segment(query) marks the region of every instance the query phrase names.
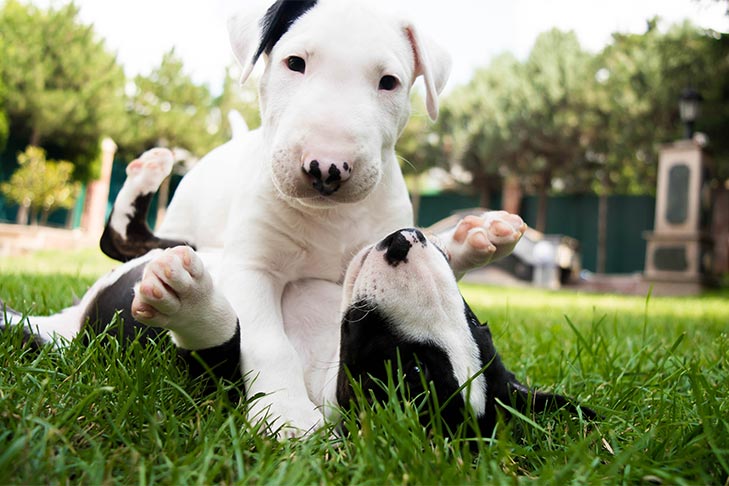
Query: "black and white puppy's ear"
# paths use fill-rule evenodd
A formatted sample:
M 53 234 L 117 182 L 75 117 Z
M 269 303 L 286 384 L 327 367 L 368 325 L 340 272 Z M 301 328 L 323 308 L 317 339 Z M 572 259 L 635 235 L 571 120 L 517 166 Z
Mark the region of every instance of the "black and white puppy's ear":
M 511 396 L 511 402 L 517 410 L 523 413 L 541 413 L 563 409 L 576 416 L 581 415 L 588 420 L 593 420 L 597 418 L 597 413 L 588 407 L 582 406 L 578 406 L 570 399 L 558 394 L 541 392 L 529 388 L 514 379 L 508 383 Z
M 587 407 L 576 405 L 573 400 L 558 394 L 541 392 L 527 387 L 517 380 L 514 374 L 507 369 L 496 351 L 490 329 L 486 323 L 479 325 L 477 318 L 470 308 L 466 307 L 466 314 L 470 324 L 472 334 L 479 347 L 482 362 L 489 365 L 484 372 L 487 382 L 487 398 L 487 402 L 498 408 L 494 399 L 498 399 L 507 406 L 511 406 L 519 412 L 524 414 L 531 413 L 535 414 L 563 409 L 576 416 L 581 414 L 585 419 L 594 420 L 597 416 L 596 412 Z M 494 425 L 495 415 L 487 413 L 482 418 L 482 431 L 491 431 Z
M 446 85 L 451 69 L 451 57 L 447 52 L 430 39 L 421 35 L 414 25 L 410 23 L 405 23 L 404 28 L 415 55 L 415 78 L 422 75 L 425 83 L 426 91 L 426 107 L 431 120 L 436 120 L 439 112 L 438 97 Z
M 318 0 L 278 0 L 266 10 L 266 4 L 259 1 L 247 1 L 245 9 L 229 19 L 227 27 L 232 50 L 235 57 L 242 67 L 241 84 L 249 77 L 256 63 L 262 54 L 268 55 L 276 43 L 288 30 L 295 21 L 316 4 Z

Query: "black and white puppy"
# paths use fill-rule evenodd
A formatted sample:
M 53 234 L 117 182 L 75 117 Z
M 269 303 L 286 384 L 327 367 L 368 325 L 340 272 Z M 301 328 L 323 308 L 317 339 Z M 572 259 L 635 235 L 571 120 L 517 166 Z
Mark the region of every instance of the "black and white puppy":
M 427 239 L 418 229 L 403 229 L 392 234 L 378 243 L 362 250 L 350 264 L 345 281 L 345 307 L 341 328 L 340 365 L 337 388 L 337 402 L 343 406 L 355 398 L 350 377 L 361 384 L 364 390 L 374 392 L 374 396 L 384 400 L 386 392 L 380 383 L 387 383 L 388 377 L 402 373 L 411 397 L 434 390 L 439 404 L 448 404 L 440 410 L 442 422 L 453 432 L 465 419 L 466 407 L 476 416 L 481 434 L 490 435 L 496 422 L 498 402 L 511 406 L 522 412 L 540 412 L 550 409 L 564 408 L 578 414 L 578 408 L 563 396 L 531 390 L 522 384 L 505 367 L 496 351 L 489 327 L 479 321 L 461 295 L 446 255 L 436 242 Z M 581 412 L 585 418 L 595 418 L 594 410 L 582 407 Z

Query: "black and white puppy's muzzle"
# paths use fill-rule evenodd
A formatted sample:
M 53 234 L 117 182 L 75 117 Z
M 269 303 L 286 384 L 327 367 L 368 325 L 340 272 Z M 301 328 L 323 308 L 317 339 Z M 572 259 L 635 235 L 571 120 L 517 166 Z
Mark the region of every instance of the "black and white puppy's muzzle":
M 341 332 L 340 369 L 337 386 L 337 402 L 344 407 L 356 398 L 349 375 L 378 400 L 385 400 L 388 392 L 378 383 L 387 383 L 388 374 L 396 378 L 400 372 L 412 398 L 433 389 L 441 407 L 440 416 L 448 431 L 455 431 L 466 419 L 466 409 L 470 410 L 477 419 L 481 435 L 489 436 L 496 424 L 498 401 L 524 412 L 537 412 L 564 407 L 575 413 L 580 412 L 566 397 L 533 391 L 521 384 L 504 366 L 496 352 L 488 325 L 480 323 L 461 295 L 446 255 L 434 242 L 415 229 L 405 229 L 393 233 L 377 244 L 363 249 L 352 261 L 345 277 L 344 310 Z M 596 414 L 588 408 L 580 408 L 584 417 L 593 418 Z M 425 426 L 429 420 L 428 416 L 421 416 Z

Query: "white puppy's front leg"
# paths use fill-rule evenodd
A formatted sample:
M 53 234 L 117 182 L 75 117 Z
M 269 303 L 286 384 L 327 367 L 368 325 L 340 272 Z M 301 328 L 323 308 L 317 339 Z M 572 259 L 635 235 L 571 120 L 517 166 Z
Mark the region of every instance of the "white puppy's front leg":
M 221 285 L 240 319 L 242 369 L 248 398 L 253 400 L 249 405 L 249 416 L 252 422 L 263 422 L 281 438 L 305 435 L 323 424 L 323 415 L 309 399 L 305 384 L 303 365 L 296 350 L 291 343 L 284 330 L 281 301 L 285 284 L 269 273 L 262 271 L 227 267 L 225 276 L 221 278 Z
M 466 216 L 457 224 L 455 228 L 439 236 L 443 242 L 450 258 L 450 264 L 457 278 L 460 279 L 467 271 L 487 264 L 509 255 L 523 235 L 527 228 L 523 220 L 517 215 L 502 211 L 488 211 L 479 216 Z
M 198 254 L 188 246 L 178 246 L 159 253 L 146 265 L 142 280 L 136 285 L 134 298 L 131 307 L 132 314 L 137 321 L 151 326 L 169 329 L 173 339 L 179 348 L 189 350 L 198 350 L 216 347 L 231 339 L 235 333 L 237 326 L 237 318 L 233 309 L 224 296 L 213 284 L 212 278 Z

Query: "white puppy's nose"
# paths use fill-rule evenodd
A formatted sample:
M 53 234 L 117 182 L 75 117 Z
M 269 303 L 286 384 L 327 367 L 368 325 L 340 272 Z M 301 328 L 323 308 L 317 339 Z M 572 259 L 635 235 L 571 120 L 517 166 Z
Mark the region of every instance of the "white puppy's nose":
M 352 164 L 348 162 L 334 162 L 322 159 L 311 159 L 304 162 L 302 166 L 302 170 L 309 178 L 314 188 L 320 193 L 325 196 L 329 196 L 338 190 L 342 184 L 350 178 L 352 171 Z

